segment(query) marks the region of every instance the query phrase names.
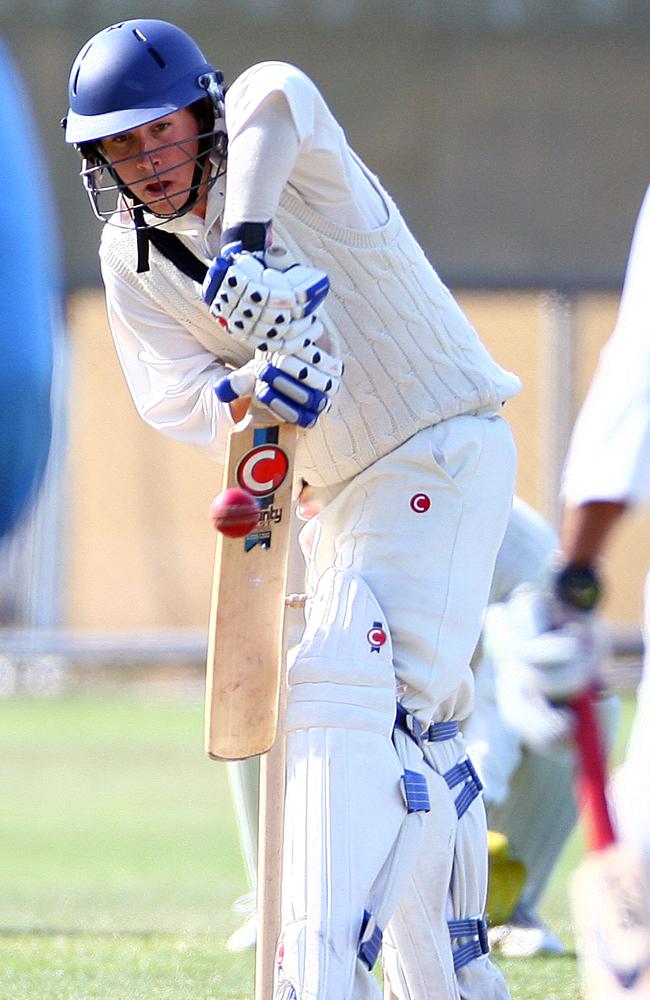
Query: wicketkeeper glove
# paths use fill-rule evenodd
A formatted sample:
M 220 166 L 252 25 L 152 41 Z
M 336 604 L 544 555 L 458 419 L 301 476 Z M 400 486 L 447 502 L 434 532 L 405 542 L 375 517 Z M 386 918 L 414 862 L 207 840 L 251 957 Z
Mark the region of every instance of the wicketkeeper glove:
M 202 295 L 215 319 L 236 339 L 256 349 L 279 351 L 290 355 L 307 335 L 314 342 L 324 330 L 318 313 L 329 290 L 329 279 L 324 272 L 303 264 L 295 264 L 284 270 L 266 267 L 263 251 L 249 251 L 244 249 L 240 240 L 225 246 L 210 266 L 203 284 Z
M 525 585 L 517 589 L 506 603 L 491 609 L 487 618 L 484 640 L 494 660 L 496 680 L 496 697 L 504 721 L 519 734 L 523 742 L 539 751 L 568 738 L 573 728 L 573 715 L 567 705 L 586 690 L 597 688 L 600 681 L 600 669 L 606 649 L 598 618 L 594 612 L 600 595 L 600 588 L 594 571 L 565 566 L 552 572 L 544 586 Z
M 254 359 L 221 379 L 215 384 L 215 393 L 221 401 L 229 403 L 238 398 L 252 396 L 260 403 L 272 411 L 280 420 L 307 428 L 312 427 L 320 417 L 330 409 L 333 397 L 338 391 L 344 364 L 315 345 L 309 343 L 292 354 L 258 351 Z

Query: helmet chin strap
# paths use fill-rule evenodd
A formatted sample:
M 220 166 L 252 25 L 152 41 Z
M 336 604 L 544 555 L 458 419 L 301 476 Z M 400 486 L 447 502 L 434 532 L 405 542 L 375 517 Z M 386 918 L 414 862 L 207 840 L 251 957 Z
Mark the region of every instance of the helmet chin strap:
M 136 228 L 137 264 L 137 273 L 146 273 L 149 269 L 149 246 L 148 229 L 144 217 L 144 211 L 141 204 L 133 208 L 133 217 L 135 222 Z

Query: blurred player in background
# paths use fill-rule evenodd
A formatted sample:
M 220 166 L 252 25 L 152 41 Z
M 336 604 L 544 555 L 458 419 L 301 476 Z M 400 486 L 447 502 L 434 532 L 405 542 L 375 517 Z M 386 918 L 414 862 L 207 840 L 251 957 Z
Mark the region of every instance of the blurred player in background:
M 510 603 L 507 625 L 522 661 L 527 661 L 528 688 L 554 715 L 558 733 L 570 731 L 573 717 L 560 705 L 599 680 L 602 652 L 594 610 L 601 596 L 600 563 L 612 531 L 629 510 L 650 499 L 650 189 L 640 209 L 630 253 L 616 326 L 600 357 L 598 366 L 575 425 L 564 471 L 563 494 L 565 506 L 562 519 L 560 560 L 543 587 L 521 592 Z M 650 676 L 648 639 L 650 632 L 650 576 L 645 587 L 644 633 L 646 649 L 643 674 L 638 693 L 636 714 L 624 761 L 614 781 L 614 801 L 620 834 L 643 856 L 650 876 L 650 768 Z
M 371 970 L 381 945 L 392 995 L 400 1000 L 503 1000 L 509 995 L 501 973 L 489 960 L 483 911 L 487 876 L 485 814 L 476 777 L 457 724 L 471 711 L 474 684 L 470 664 L 511 503 L 515 458 L 510 430 L 500 416 L 502 404 L 519 391 L 519 380 L 496 364 L 429 263 L 382 184 L 356 156 L 313 82 L 295 67 L 273 61 L 248 68 L 225 92 L 221 76 L 182 30 L 161 21 L 139 20 L 112 25 L 85 44 L 71 71 L 66 137 L 83 155 L 83 179 L 96 213 L 106 221 L 100 252 L 110 321 L 121 364 L 138 410 L 155 428 L 221 455 L 233 418 L 245 412 L 251 394 L 279 417 L 301 425 L 295 466 L 303 484 L 300 506 L 313 514 L 306 551 L 308 601 L 305 632 L 289 668 L 283 917 L 276 1000 L 368 1000 L 379 995 Z M 202 293 L 196 276 L 208 270 Z
M 23 82 L 7 47 L 0 38 L 0 153 L 2 176 L 0 191 L 3 224 L 0 239 L 0 538 L 8 535 L 28 512 L 43 478 L 51 440 L 52 422 L 50 400 L 53 353 L 53 325 L 59 293 L 57 247 L 50 192 L 38 135 Z
M 497 560 L 482 636 L 475 655 L 476 698 L 474 711 L 463 727 L 469 751 L 483 783 L 490 835 L 490 885 L 488 897 L 489 939 L 492 947 L 508 957 L 528 957 L 538 954 L 563 954 L 564 945 L 539 917 L 538 908 L 554 868 L 577 820 L 573 787 L 574 751 L 552 708 L 530 688 L 527 663 L 498 626 L 500 610 L 523 585 L 538 587 L 545 579 L 559 544 L 556 532 L 538 513 L 517 497 Z M 598 709 L 609 745 L 613 740 L 618 719 L 618 699 L 612 695 L 599 698 Z

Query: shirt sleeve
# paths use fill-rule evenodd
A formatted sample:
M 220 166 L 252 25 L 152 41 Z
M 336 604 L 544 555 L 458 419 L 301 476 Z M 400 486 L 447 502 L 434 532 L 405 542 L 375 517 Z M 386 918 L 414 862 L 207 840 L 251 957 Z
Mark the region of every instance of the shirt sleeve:
M 108 318 L 119 361 L 135 406 L 141 417 L 155 429 L 177 440 L 208 449 L 217 461 L 223 462 L 228 431 L 233 424 L 229 406 L 218 401 L 213 389 L 216 380 L 226 372 L 226 368 L 186 330 L 172 318 L 157 308 L 147 297 L 109 269 L 102 260 L 102 275 L 105 286 Z
M 224 212 L 224 228 L 245 221 L 266 221 L 273 218 L 283 190 L 288 184 L 298 190 L 307 203 L 333 221 L 353 228 L 370 229 L 385 223 L 386 206 L 349 146 L 345 135 L 313 81 L 296 67 L 280 62 L 265 62 L 247 69 L 226 92 L 226 118 L 229 141 L 228 179 Z
M 563 488 L 564 501 L 575 506 L 591 501 L 623 501 L 636 504 L 650 498 L 650 188 L 639 214 L 629 258 L 617 321 L 613 334 L 601 352 L 597 369 L 575 425 L 565 466 Z

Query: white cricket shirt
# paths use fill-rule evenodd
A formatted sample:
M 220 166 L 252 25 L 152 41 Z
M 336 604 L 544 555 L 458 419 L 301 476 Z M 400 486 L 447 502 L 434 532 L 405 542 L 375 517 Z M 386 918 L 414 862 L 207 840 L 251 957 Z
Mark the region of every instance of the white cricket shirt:
M 649 187 L 639 214 L 630 253 L 616 326 L 600 355 L 598 367 L 575 425 L 564 472 L 563 493 L 566 503 L 575 506 L 594 500 L 640 502 L 650 498 L 650 191 Z

